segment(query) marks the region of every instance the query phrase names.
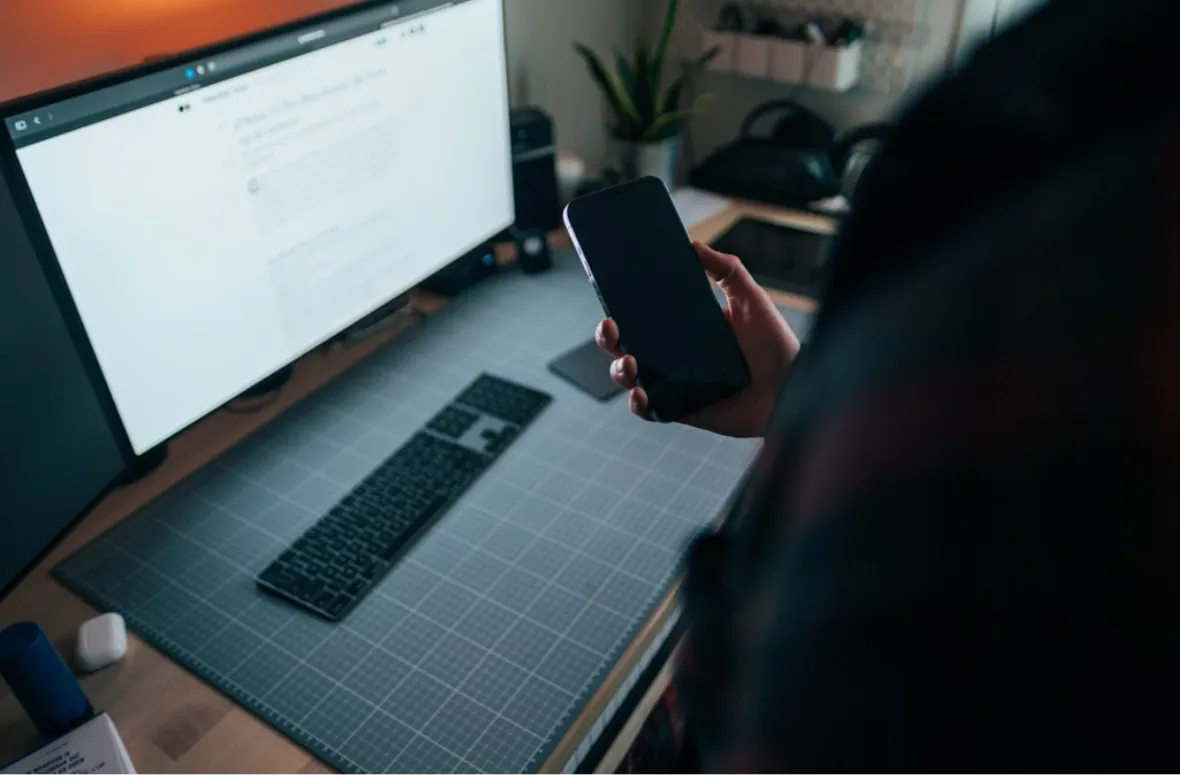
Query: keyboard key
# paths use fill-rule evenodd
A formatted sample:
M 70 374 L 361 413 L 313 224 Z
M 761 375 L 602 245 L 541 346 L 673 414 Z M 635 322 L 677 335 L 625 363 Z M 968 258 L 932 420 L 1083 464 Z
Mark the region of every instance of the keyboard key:
M 350 595 L 343 594 L 334 597 L 332 601 L 326 605 L 324 609 L 330 616 L 337 616 L 342 613 L 353 599 Z
M 508 381 L 489 375 L 482 375 L 455 400 L 460 403 L 522 427 L 532 421 L 552 400 L 550 396 Z
M 450 405 L 437 415 L 426 427 L 431 430 L 454 439 L 459 439 L 479 420 L 479 414 L 455 407 Z

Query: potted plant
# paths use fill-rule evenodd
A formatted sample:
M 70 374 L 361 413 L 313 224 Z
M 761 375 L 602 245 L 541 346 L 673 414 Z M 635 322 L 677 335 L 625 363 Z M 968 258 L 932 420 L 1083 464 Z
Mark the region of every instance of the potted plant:
M 678 16 L 679 0 L 668 0 L 661 36 L 653 53 L 644 43 L 638 43 L 631 59 L 616 51 L 614 66 L 610 66 L 585 45 L 575 43 L 575 49 L 584 61 L 591 75 L 602 91 L 611 114 L 612 134 L 622 147 L 624 174 L 629 177 L 656 176 L 671 188 L 674 182 L 680 134 L 685 124 L 704 102 L 705 97 L 690 105 L 683 104 L 687 81 L 720 53 L 720 47 L 713 47 L 687 66 L 665 91 L 662 87 L 669 44 Z

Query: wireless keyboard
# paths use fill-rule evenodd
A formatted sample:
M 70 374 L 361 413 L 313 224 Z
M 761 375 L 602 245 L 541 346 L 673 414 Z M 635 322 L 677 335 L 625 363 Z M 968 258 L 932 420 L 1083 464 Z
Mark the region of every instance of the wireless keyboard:
M 550 395 L 486 374 L 477 379 L 291 545 L 256 578 L 261 587 L 332 621 L 343 619 L 393 567 L 418 535 L 446 510 L 479 478 L 551 401 Z

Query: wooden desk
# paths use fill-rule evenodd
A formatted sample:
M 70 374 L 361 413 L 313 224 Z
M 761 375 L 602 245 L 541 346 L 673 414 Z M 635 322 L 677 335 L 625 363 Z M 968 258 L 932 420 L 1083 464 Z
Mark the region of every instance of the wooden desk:
M 120 664 L 83 679 L 83 686 L 95 706 L 111 714 L 139 772 L 328 772 L 332 771 L 299 746 L 132 634 L 128 655 Z M 169 458 L 152 476 L 107 496 L 0 605 L 0 627 L 28 618 L 40 622 L 68 659 L 72 653 L 73 635 L 80 623 L 98 612 L 52 579 L 49 573 L 54 565 L 271 420 L 383 346 L 414 323 L 409 319 L 349 350 L 311 354 L 297 364 L 292 379 L 275 403 L 252 415 L 217 413 L 173 441 Z M 585 740 L 589 731 L 672 616 L 677 588 L 673 588 L 545 765 L 544 771 L 559 771 Z M 827 219 L 755 205 L 737 204 L 689 230 L 695 239 L 709 241 L 742 216 L 755 215 L 819 231 L 832 229 Z M 0 762 L 9 761 L 35 747 L 36 734 L 12 695 L 0 684 Z M 444 306 L 444 300 L 419 293 L 414 305 L 429 314 Z M 624 752 L 639 727 L 631 722 L 612 748 L 611 756 Z M 809 299 L 779 294 L 779 302 L 811 310 Z M 512 261 L 512 248 L 506 247 L 498 253 L 502 262 Z M 635 716 L 645 715 L 642 703 Z M 557 243 L 566 237 L 554 234 Z

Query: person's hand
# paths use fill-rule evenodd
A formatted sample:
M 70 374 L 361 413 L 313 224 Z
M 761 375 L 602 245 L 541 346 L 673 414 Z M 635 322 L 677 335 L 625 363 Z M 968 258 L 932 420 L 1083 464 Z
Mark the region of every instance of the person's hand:
M 748 389 L 682 420 L 687 424 L 724 435 L 736 437 L 761 437 L 765 432 L 782 382 L 790 365 L 799 352 L 800 344 L 766 292 L 757 284 L 737 257 L 720 253 L 701 243 L 693 245 L 708 275 L 725 293 L 727 301 L 724 313 L 732 328 L 750 369 L 751 384 Z M 606 319 L 601 322 L 596 333 L 596 344 L 616 359 L 611 366 L 611 378 L 618 386 L 630 391 L 630 405 L 632 412 L 644 419 L 650 419 L 647 395 L 637 384 L 638 366 L 633 356 L 623 354 L 620 348 L 620 332 L 614 320 Z

